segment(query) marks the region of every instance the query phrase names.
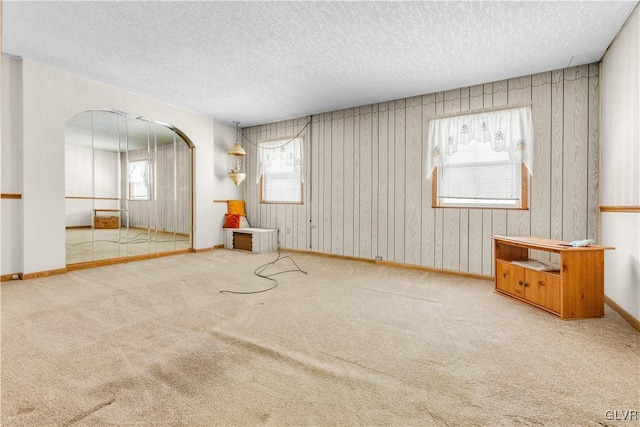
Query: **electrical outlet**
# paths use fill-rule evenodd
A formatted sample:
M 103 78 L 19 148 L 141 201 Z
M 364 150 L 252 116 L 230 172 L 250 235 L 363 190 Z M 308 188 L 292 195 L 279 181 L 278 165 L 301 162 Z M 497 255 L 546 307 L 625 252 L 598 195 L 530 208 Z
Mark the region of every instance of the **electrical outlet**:
M 375 260 L 378 261 L 382 261 L 383 259 L 382 257 L 377 255 L 376 257 L 375 255 Z
M 286 232 L 287 234 L 291 234 L 291 228 L 288 227 L 286 230 Z

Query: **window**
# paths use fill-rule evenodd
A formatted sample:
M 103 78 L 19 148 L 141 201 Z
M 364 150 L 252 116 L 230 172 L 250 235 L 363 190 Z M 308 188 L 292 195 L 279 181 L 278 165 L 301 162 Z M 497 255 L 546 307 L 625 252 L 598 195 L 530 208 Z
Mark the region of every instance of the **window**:
M 259 142 L 258 147 L 258 181 L 261 193 L 261 203 L 294 203 L 301 204 L 303 200 L 302 196 L 303 182 L 302 163 L 302 138 L 288 139 Z
M 530 108 L 513 109 L 431 120 L 430 124 L 427 169 L 432 181 L 432 203 L 434 207 L 467 207 L 524 209 L 528 208 L 527 193 L 527 176 L 533 162 L 533 132 L 531 122 Z
M 133 161 L 129 163 L 129 200 L 149 200 L 149 164 L 148 160 L 144 160 L 140 161 Z

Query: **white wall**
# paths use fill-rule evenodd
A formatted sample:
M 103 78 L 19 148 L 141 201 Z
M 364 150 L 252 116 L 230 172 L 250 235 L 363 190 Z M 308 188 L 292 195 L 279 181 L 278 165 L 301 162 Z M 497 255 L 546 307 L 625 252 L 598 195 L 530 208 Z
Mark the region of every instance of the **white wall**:
M 118 198 L 119 194 L 118 189 L 118 166 L 119 160 L 117 152 L 108 151 L 73 145 L 65 144 L 65 197 L 102 198 Z M 93 219 L 93 209 L 118 209 L 118 200 L 103 200 L 73 199 L 65 198 L 65 227 L 91 226 Z
M 228 177 L 228 151 L 236 141 L 236 129 L 234 125 L 226 124 L 215 120 L 216 135 L 215 133 L 215 164 L 214 168 L 215 172 L 214 179 L 215 187 L 219 190 L 217 200 L 242 199 L 244 196 L 243 192 L 247 184 L 246 180 L 237 188 Z M 227 211 L 227 207 L 226 203 L 215 203 L 214 208 L 213 215 L 215 219 L 216 241 L 223 241 L 222 226 L 224 222 L 224 215 Z M 246 150 L 246 144 L 241 144 Z
M 640 6 L 637 6 L 634 12 L 609 48 L 602 61 L 601 154 L 601 190 L 600 205 L 604 207 L 613 207 L 613 211 L 606 210 L 601 213 L 601 239 L 603 244 L 613 246 L 615 250 L 606 252 L 605 287 L 605 294 L 613 300 L 631 315 L 640 320 L 640 100 Z M 615 211 L 620 209 L 626 209 L 632 212 Z
M 60 269 L 65 267 L 65 155 L 64 146 L 65 122 L 79 112 L 102 108 L 114 109 L 141 115 L 172 124 L 184 132 L 195 143 L 194 164 L 195 174 L 194 193 L 194 249 L 205 249 L 223 242 L 218 220 L 214 215 L 213 199 L 226 197 L 228 192 L 238 198 L 239 190 L 229 190 L 225 187 L 217 188 L 218 180 L 214 178 L 214 119 L 166 104 L 91 80 L 26 59 L 22 61 L 22 89 L 10 80 L 8 90 L 11 96 L 22 97 L 22 134 L 23 166 L 13 164 L 3 158 L 3 173 L 21 175 L 23 200 L 22 272 L 29 273 Z M 4 56 L 3 62 L 11 63 L 16 61 Z M 14 271 L 4 270 L 4 264 L 2 274 L 8 274 Z M 3 106 L 6 93 L 3 85 Z M 7 119 L 3 114 L 3 127 Z M 4 216 L 2 226 L 6 227 Z M 221 126 L 223 135 L 226 128 Z
M 22 134 L 21 96 L 22 78 L 22 62 L 11 60 L 3 56 L 2 67 L 2 133 L 1 156 L 2 165 L 0 181 L 2 194 L 22 194 L 22 150 L 21 146 Z M 2 255 L 0 267 L 0 274 L 10 274 L 22 272 L 22 199 L 1 199 L 0 219 Z

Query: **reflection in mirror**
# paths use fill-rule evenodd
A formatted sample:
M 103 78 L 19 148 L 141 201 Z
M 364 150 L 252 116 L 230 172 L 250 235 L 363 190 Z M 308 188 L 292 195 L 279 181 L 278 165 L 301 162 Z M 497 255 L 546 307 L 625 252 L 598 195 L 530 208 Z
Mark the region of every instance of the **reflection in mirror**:
M 72 264 L 166 252 L 184 251 L 192 248 L 192 144 L 170 125 L 116 111 L 93 110 L 80 113 L 67 122 L 65 135 L 66 163 L 66 250 L 67 264 Z

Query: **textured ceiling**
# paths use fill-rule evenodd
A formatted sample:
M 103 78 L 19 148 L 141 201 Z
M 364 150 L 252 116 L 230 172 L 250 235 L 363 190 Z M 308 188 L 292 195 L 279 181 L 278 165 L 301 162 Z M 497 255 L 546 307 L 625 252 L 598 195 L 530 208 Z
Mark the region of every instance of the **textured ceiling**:
M 476 84 L 598 61 L 633 9 L 637 1 L 471 2 L 102 2 L 87 1 L 57 2 L 27 2 L 4 0 L 3 5 L 3 52 L 34 60 L 216 118 L 224 122 L 241 121 L 241 127 Z

